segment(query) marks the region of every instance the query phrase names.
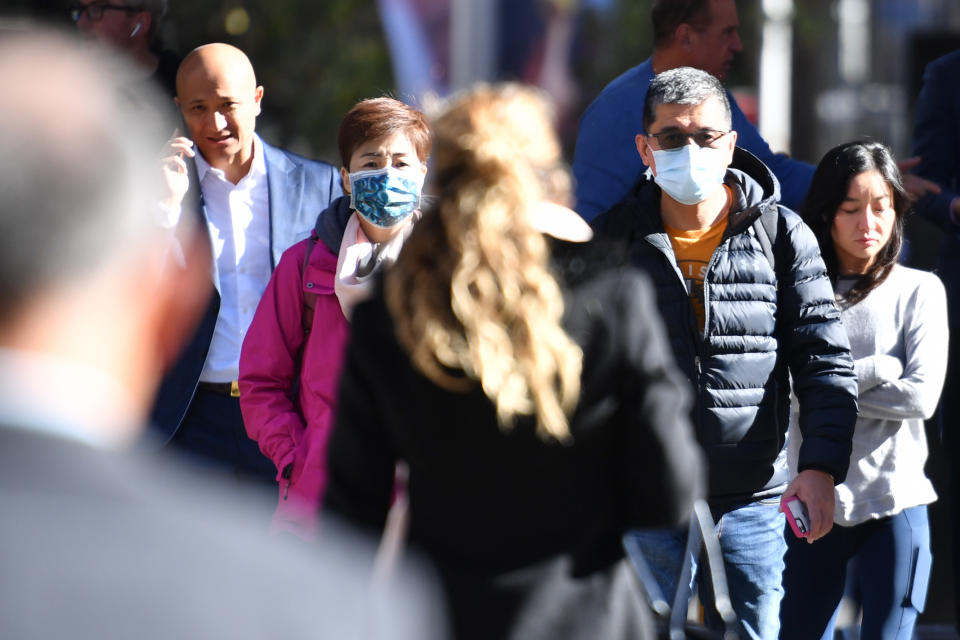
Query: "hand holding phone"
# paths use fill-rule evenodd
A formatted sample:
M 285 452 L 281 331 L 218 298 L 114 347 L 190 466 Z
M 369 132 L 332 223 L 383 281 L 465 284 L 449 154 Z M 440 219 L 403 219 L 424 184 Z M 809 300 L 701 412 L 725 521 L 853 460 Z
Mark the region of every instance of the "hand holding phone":
M 787 520 L 791 527 L 795 535 L 799 538 L 806 538 L 810 532 L 810 519 L 805 504 L 795 495 L 785 499 L 781 504 L 781 510 L 785 513 Z
M 188 169 L 184 157 L 195 157 L 194 143 L 189 138 L 179 135 L 179 129 L 175 129 L 173 135 L 164 148 L 163 155 L 161 162 L 166 188 L 166 192 L 162 200 L 162 204 L 169 209 L 178 209 L 189 187 Z

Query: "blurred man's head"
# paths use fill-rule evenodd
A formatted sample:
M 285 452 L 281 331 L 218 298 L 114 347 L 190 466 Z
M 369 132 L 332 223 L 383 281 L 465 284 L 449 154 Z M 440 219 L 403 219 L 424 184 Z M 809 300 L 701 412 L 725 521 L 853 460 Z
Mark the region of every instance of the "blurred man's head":
M 177 74 L 177 101 L 190 135 L 206 161 L 212 166 L 225 172 L 228 178 L 236 182 L 246 174 L 252 159 L 255 121 L 260 112 L 260 104 L 263 94 L 263 87 L 257 85 L 253 68 L 247 56 L 240 50 L 228 44 L 212 43 L 193 50 L 183 60 Z
M 46 353 L 98 366 L 126 386 L 133 401 L 145 411 L 164 365 L 175 356 L 180 341 L 188 329 L 206 292 L 180 278 L 199 269 L 205 259 L 187 260 L 187 268 L 170 268 L 166 261 L 172 237 L 157 224 L 153 214 L 160 178 L 154 143 L 144 132 L 139 112 L 120 89 L 117 78 L 130 77 L 124 61 L 103 55 L 64 36 L 47 33 L 25 33 L 0 39 L 0 86 L 5 87 L 0 107 L 0 136 L 4 150 L 0 162 L 0 347 Z M 194 258 L 196 249 L 191 241 L 187 254 Z
M 161 19 L 166 12 L 167 0 L 78 0 L 71 6 L 71 15 L 80 31 L 110 46 L 125 50 L 146 47 L 158 28 Z
M 671 67 L 688 66 L 702 69 L 722 79 L 727 75 L 734 56 L 742 50 L 739 34 L 739 20 L 734 0 L 656 0 L 652 9 L 655 49 L 659 52 L 669 51 L 672 62 Z

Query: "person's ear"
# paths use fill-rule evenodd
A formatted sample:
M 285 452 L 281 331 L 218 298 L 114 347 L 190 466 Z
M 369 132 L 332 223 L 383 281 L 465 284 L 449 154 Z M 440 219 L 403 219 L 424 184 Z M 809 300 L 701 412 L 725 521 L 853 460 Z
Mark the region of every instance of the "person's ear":
M 674 41 L 686 51 L 690 51 L 692 49 L 694 41 L 693 39 L 696 34 L 692 26 L 686 23 L 682 23 L 677 28 L 675 32 L 675 37 Z
M 147 11 L 140 11 L 136 17 L 136 22 L 131 30 L 129 37 L 133 38 L 139 34 L 148 34 L 152 23 L 152 15 Z
M 737 133 L 735 130 L 731 130 L 725 137 L 725 145 L 724 149 L 727 150 L 728 155 L 727 158 L 727 166 L 729 166 L 732 162 L 737 139 Z
M 645 165 L 651 168 L 655 176 L 656 174 L 655 161 L 653 155 L 647 136 L 643 133 L 636 134 L 635 141 L 636 147 L 639 154 Z
M 345 166 L 340 168 L 341 183 L 344 194 L 349 195 L 351 193 L 350 189 L 349 172 Z
M 264 90 L 263 86 L 257 86 L 254 95 L 255 115 L 260 115 L 261 111 L 261 102 L 264 94 Z

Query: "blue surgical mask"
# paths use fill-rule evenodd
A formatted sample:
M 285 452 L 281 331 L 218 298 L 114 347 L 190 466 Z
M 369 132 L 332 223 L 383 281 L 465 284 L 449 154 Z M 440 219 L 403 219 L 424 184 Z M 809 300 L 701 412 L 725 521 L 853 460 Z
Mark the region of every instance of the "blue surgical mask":
M 405 220 L 419 207 L 422 184 L 422 175 L 419 180 L 393 167 L 387 167 L 383 169 L 355 172 L 349 174 L 350 190 L 350 205 L 359 215 L 370 223 L 381 228 L 392 228 Z
M 722 184 L 727 168 L 727 150 L 700 146 L 696 144 L 689 144 L 677 149 L 663 150 L 652 150 L 656 168 L 654 180 L 671 198 L 683 204 L 692 205 L 707 199 Z

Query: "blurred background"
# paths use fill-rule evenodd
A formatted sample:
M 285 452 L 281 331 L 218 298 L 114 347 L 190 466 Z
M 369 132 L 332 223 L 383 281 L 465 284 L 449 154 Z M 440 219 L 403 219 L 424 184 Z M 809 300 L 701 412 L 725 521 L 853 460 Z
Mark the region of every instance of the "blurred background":
M 336 133 L 341 116 L 359 99 L 388 94 L 418 105 L 479 80 L 513 79 L 541 86 L 555 98 L 568 160 L 572 157 L 577 121 L 583 110 L 610 80 L 651 55 L 650 1 L 646 0 L 171 0 L 162 28 L 162 44 L 181 55 L 198 45 L 216 40 L 231 43 L 247 52 L 266 91 L 257 131 L 271 143 L 337 164 Z M 889 144 L 900 158 L 909 155 L 912 133 L 912 110 L 927 62 L 960 46 L 960 2 L 955 0 L 738 0 L 743 51 L 726 82 L 773 149 L 813 163 L 834 144 L 867 135 Z M 953 550 L 940 542 L 948 520 L 946 497 L 941 490 L 941 500 L 931 508 L 935 561 L 927 610 L 920 622 L 932 625 L 951 623 L 954 592 L 948 570 Z M 2 15 L 41 19 L 69 26 L 69 0 L 1 0 Z M 916 220 L 910 226 L 911 252 L 907 260 L 916 267 L 933 268 L 939 232 Z M 931 431 L 930 475 L 941 488 L 945 472 Z
M 419 105 L 429 95 L 442 95 L 478 80 L 512 79 L 540 85 L 557 100 L 565 142 L 571 154 L 579 114 L 611 79 L 647 58 L 652 50 L 648 0 L 170 0 L 162 31 L 164 45 L 181 55 L 203 42 L 229 41 L 247 52 L 267 93 L 258 127 L 271 142 L 312 156 L 335 159 L 335 137 L 340 118 L 356 100 L 386 93 Z M 727 81 L 745 112 L 755 120 L 773 149 L 813 163 L 836 142 L 866 134 L 887 142 L 900 156 L 909 153 L 913 103 L 919 90 L 923 67 L 931 59 L 960 46 L 960 1 L 943 0 L 738 0 L 743 50 Z M 4 13 L 37 17 L 69 25 L 70 0 L 3 0 Z

